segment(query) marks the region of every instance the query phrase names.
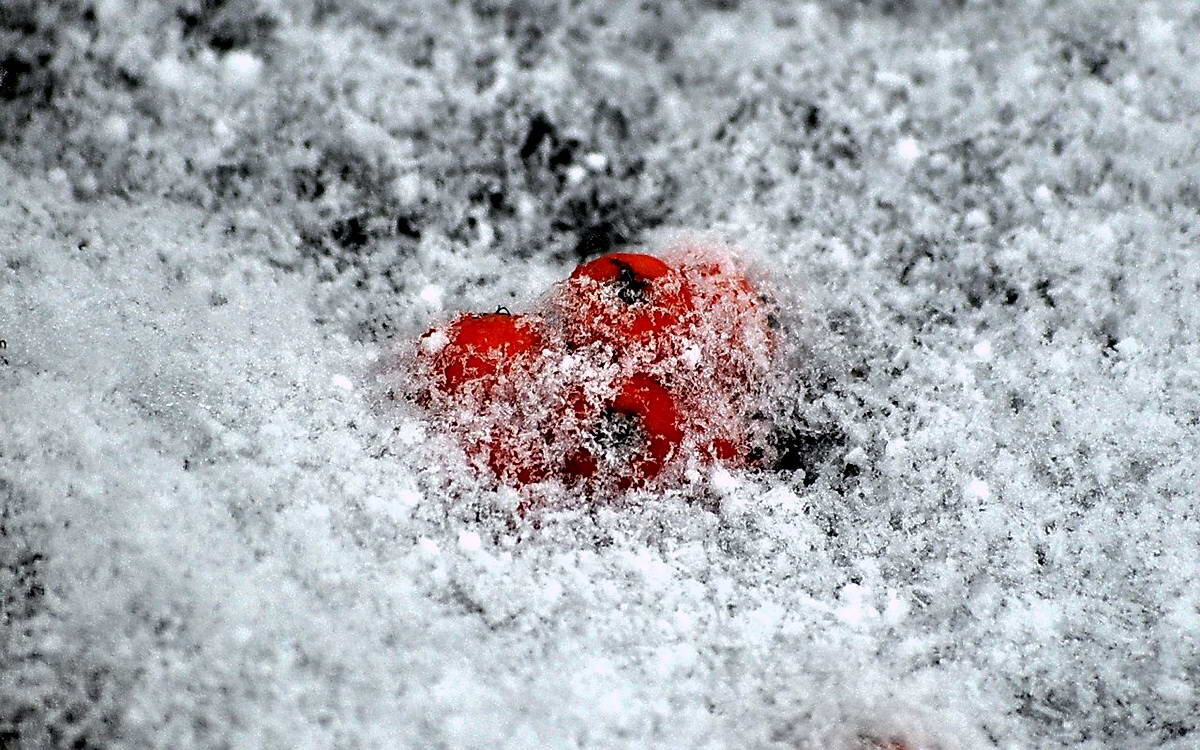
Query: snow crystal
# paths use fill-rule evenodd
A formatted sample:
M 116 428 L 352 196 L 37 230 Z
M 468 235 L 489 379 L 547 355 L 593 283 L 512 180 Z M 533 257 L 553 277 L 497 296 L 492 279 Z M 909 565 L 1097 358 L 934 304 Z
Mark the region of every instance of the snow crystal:
M 106 118 L 102 123 L 99 131 L 101 139 L 106 143 L 113 146 L 117 146 L 124 143 L 129 139 L 130 133 L 128 121 L 124 117 L 114 114 Z
M 247 91 L 256 87 L 261 76 L 264 65 L 263 61 L 251 52 L 240 50 L 236 50 L 228 53 L 222 58 L 221 67 L 222 80 L 234 90 Z
M 397 177 L 392 184 L 393 193 L 402 205 L 409 206 L 418 203 L 422 193 L 422 185 L 420 175 L 415 172 L 408 172 Z
M 963 490 L 964 497 L 969 500 L 981 502 L 986 502 L 990 496 L 990 488 L 987 482 L 981 479 L 975 478 L 968 482 Z
M 1135 337 L 1125 337 L 1117 343 L 1115 348 L 1123 357 L 1128 358 L 1136 357 L 1142 350 L 1140 342 Z
M 103 24 L 110 24 L 119 21 L 128 15 L 128 10 L 126 6 L 125 0 L 96 0 L 93 7 L 97 20 Z
M 437 556 L 440 552 L 440 547 L 434 539 L 423 537 L 417 540 L 417 546 L 421 553 L 427 556 Z
M 975 229 L 982 229 L 990 224 L 990 220 L 986 211 L 980 208 L 976 208 L 968 212 L 964 218 L 964 223 L 968 228 Z
M 1154 14 L 1151 10 L 1143 16 L 1139 29 L 1141 37 L 1152 47 L 1162 47 L 1174 44 L 1176 36 L 1173 21 Z M 1146 7 L 1152 9 L 1152 5 Z
M 433 354 L 443 349 L 449 342 L 449 338 L 445 331 L 438 329 L 421 338 L 420 341 L 420 346 L 423 351 L 429 354 Z
M 905 74 L 893 71 L 883 70 L 875 72 L 875 79 L 883 87 L 895 89 L 903 89 L 908 87 L 910 83 L 909 77 Z M 901 140 L 901 145 L 906 141 L 911 141 L 913 147 L 916 148 L 916 142 L 906 138 Z
M 905 168 L 911 167 L 922 155 L 922 150 L 918 141 L 911 137 L 904 137 L 897 141 L 894 151 L 896 160 Z
M 434 284 L 427 284 L 418 290 L 418 297 L 432 308 L 439 309 L 442 307 L 442 302 L 444 294 L 444 287 Z
M 892 626 L 900 625 L 907 617 L 911 609 L 910 603 L 905 599 L 892 592 L 887 598 L 882 616 L 885 622 Z
M 866 620 L 878 617 L 879 613 L 870 603 L 868 590 L 857 584 L 848 584 L 842 588 L 839 596 L 840 606 L 834 609 L 835 617 L 851 626 L 859 626 L 864 624 Z
M 152 75 L 159 85 L 171 90 L 182 91 L 189 85 L 192 75 L 180 61 L 172 57 L 163 57 L 154 64 L 152 71 Z
M 584 166 L 591 171 L 596 172 L 603 172 L 607 167 L 609 162 L 607 157 L 602 153 L 592 152 L 585 155 L 583 159 Z
M 867 457 L 865 450 L 861 446 L 857 446 L 845 455 L 844 461 L 848 464 L 858 466 L 866 465 Z
M 587 176 L 587 167 L 577 164 L 572 164 L 567 168 L 565 173 L 568 184 L 577 185 L 583 182 Z
M 712 469 L 709 476 L 710 483 L 714 490 L 723 495 L 728 495 L 734 492 L 740 487 L 741 483 L 739 479 L 731 472 L 721 466 L 717 466 Z
M 457 543 L 460 550 L 470 553 L 480 551 L 482 547 L 481 538 L 478 532 L 470 530 L 459 531 Z

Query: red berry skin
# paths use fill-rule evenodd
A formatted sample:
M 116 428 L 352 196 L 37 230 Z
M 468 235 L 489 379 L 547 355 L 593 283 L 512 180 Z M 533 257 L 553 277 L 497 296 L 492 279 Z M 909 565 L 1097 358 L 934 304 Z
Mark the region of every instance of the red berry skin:
M 544 454 L 545 439 L 535 431 L 523 430 L 514 424 L 494 428 L 490 443 L 487 447 L 486 464 L 499 481 L 513 487 L 520 487 L 544 481 L 552 475 L 551 467 Z
M 597 341 L 620 349 L 635 344 L 670 344 L 675 333 L 685 328 L 694 312 L 691 291 L 684 277 L 661 259 L 649 255 L 633 253 L 611 253 L 577 267 L 561 288 L 556 302 L 562 314 L 567 342 L 574 346 L 586 346 Z
M 495 313 L 458 315 L 447 327 L 431 329 L 421 337 L 418 359 L 429 367 L 430 386 L 439 393 L 458 396 L 470 385 L 478 386 L 484 395 L 490 395 L 496 384 L 504 377 L 512 373 L 517 364 L 531 360 L 545 348 L 547 337 L 540 322 L 532 316 Z
M 542 351 L 553 347 L 552 335 L 536 315 L 488 314 L 461 314 L 445 325 L 426 332 L 421 338 L 416 357 L 418 378 L 425 378 L 417 394 L 418 404 L 442 416 L 449 431 L 457 434 L 465 450 L 482 469 L 485 465 L 502 484 L 519 487 L 545 480 L 552 474 L 545 453 L 545 441 L 535 426 L 515 421 L 500 421 L 495 411 L 535 386 Z
M 683 439 L 682 421 L 675 399 L 667 389 L 649 375 L 635 374 L 617 386 L 615 395 L 593 417 L 592 424 L 602 431 L 605 427 L 605 421 L 629 417 L 636 427 L 635 434 L 622 435 L 619 440 L 635 442 L 613 446 L 582 446 L 566 458 L 565 471 L 568 479 L 586 479 L 592 484 L 607 484 L 622 489 L 644 485 L 659 477 L 677 452 Z M 604 455 L 604 448 L 611 448 L 615 454 L 632 451 L 630 455 L 613 457 Z
M 766 370 L 769 361 L 776 349 L 775 334 L 771 327 L 767 302 L 746 275 L 736 268 L 715 263 L 706 263 L 689 270 L 698 307 L 702 309 L 706 326 L 720 336 L 724 345 L 740 355 L 744 366 L 757 361 L 758 369 Z M 752 373 L 741 373 L 742 377 Z

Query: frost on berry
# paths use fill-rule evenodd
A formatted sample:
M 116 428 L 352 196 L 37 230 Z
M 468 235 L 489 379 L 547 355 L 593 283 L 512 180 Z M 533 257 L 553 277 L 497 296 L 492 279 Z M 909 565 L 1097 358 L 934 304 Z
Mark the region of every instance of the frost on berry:
M 583 264 L 548 293 L 541 310 L 525 315 L 461 315 L 423 335 L 416 348 L 417 400 L 458 439 L 480 472 L 516 488 L 549 480 L 582 487 L 594 496 L 635 488 L 662 489 L 682 480 L 690 466 L 709 464 L 749 468 L 762 453 L 751 444 L 762 438 L 756 425 L 778 345 L 772 325 L 769 296 L 759 289 L 733 253 L 722 247 L 696 244 L 676 247 L 660 256 L 637 253 L 612 253 Z
M 664 352 L 673 350 L 690 323 L 694 312 L 690 286 L 679 271 L 656 257 L 638 253 L 612 253 L 580 266 L 562 284 L 553 299 L 554 306 L 561 316 L 566 340 L 574 346 L 584 347 L 594 345 L 622 348 L 634 346 L 650 351 Z
M 541 324 L 535 318 L 499 313 L 460 315 L 444 328 L 435 328 L 422 336 L 417 357 L 422 366 L 424 378 L 434 393 L 455 396 L 469 390 L 477 390 L 486 395 L 500 386 L 502 382 L 530 368 L 531 362 L 546 343 L 546 335 Z
M 622 381 L 615 388 L 612 396 L 601 405 L 585 404 L 582 423 L 585 427 L 578 446 L 568 459 L 565 469 L 568 476 L 614 486 L 621 489 L 645 484 L 658 478 L 680 450 L 683 434 L 682 421 L 677 402 L 670 391 L 649 375 L 637 374 Z

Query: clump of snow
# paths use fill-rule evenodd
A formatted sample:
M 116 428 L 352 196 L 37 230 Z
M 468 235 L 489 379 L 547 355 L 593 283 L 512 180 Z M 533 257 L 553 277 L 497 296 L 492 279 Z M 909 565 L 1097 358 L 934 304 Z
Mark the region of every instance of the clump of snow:
M 221 75 L 224 82 L 233 89 L 243 91 L 248 91 L 253 89 L 258 85 L 264 65 L 262 60 L 249 51 L 241 50 L 234 50 L 225 55 L 221 62 Z
M 911 137 L 903 137 L 897 141 L 895 148 L 895 156 L 899 163 L 906 167 L 910 167 L 915 164 L 922 154 L 921 147 L 918 141 Z

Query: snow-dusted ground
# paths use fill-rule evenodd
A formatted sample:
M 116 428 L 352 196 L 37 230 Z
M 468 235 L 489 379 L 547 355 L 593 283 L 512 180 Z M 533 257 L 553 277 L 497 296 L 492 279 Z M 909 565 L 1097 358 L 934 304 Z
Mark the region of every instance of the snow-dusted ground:
M 1200 746 L 1200 148 L 1200 8 L 1194 2 L 843 0 L 805 4 L 477 0 L 442 4 L 309 0 L 2 0 L 0 29 L 0 747 L 857 748 L 873 737 L 925 748 L 1184 748 Z M 394 351 L 453 310 L 525 306 L 582 258 L 612 248 L 652 243 L 669 227 L 718 232 L 758 252 L 758 267 L 788 301 L 790 405 L 772 417 L 795 434 L 792 472 L 712 474 L 672 492 L 519 517 L 516 495 L 473 478 L 460 450 L 409 405 L 379 398 Z

